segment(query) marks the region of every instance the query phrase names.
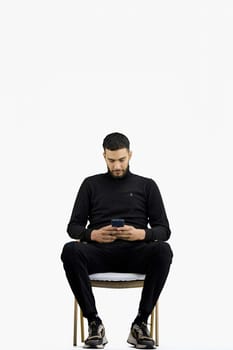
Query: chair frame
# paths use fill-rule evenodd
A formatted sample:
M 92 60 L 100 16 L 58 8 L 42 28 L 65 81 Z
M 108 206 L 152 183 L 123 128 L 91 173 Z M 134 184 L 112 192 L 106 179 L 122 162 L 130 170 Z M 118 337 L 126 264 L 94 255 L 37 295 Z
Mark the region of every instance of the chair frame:
M 145 281 L 141 280 L 119 281 L 109 281 L 91 280 L 92 287 L 107 288 L 113 288 L 117 289 L 122 288 L 136 288 L 143 287 Z M 80 311 L 80 318 L 81 342 L 84 342 L 85 335 L 84 334 L 84 319 L 81 308 L 79 306 L 75 297 L 74 299 L 74 317 L 73 340 L 73 346 L 77 346 L 77 335 L 78 313 L 78 308 Z M 159 306 L 158 300 L 151 314 L 150 321 L 151 321 L 150 326 L 150 336 L 153 338 L 155 334 L 155 345 L 159 347 Z

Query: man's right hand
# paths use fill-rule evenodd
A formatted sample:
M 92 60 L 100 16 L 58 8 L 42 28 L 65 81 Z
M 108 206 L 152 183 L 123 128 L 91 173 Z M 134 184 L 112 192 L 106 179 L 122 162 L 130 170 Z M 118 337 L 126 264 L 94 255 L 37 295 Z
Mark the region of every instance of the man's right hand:
M 91 235 L 91 240 L 94 241 L 101 243 L 110 243 L 116 240 L 117 238 L 117 232 L 115 228 L 110 225 L 106 226 L 105 226 L 99 229 L 96 229 L 92 230 Z

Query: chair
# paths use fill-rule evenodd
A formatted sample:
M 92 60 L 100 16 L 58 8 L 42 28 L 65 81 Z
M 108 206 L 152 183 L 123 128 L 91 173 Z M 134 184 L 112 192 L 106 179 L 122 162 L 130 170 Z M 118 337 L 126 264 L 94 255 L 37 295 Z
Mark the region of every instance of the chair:
M 129 273 L 116 273 L 111 272 L 107 273 L 98 273 L 89 275 L 91 282 L 92 287 L 109 288 L 132 288 L 143 287 L 145 275 L 141 274 Z M 77 346 L 77 333 L 78 313 L 78 309 L 80 309 L 80 324 L 81 338 L 81 342 L 84 342 L 84 320 L 82 312 L 75 298 L 74 303 L 74 318 L 73 341 L 73 346 Z M 150 336 L 153 337 L 155 332 L 155 345 L 158 346 L 159 344 L 159 320 L 158 301 L 151 314 L 150 331 Z

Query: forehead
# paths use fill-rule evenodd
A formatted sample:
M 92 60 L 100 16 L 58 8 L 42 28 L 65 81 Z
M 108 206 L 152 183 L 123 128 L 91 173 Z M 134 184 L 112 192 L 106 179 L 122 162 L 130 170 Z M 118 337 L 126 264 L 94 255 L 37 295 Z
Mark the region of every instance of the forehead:
M 115 160 L 120 159 L 126 157 L 128 157 L 129 153 L 129 152 L 127 148 L 121 148 L 123 149 L 114 150 L 114 151 L 107 149 L 105 150 L 105 154 L 108 159 L 113 159 Z

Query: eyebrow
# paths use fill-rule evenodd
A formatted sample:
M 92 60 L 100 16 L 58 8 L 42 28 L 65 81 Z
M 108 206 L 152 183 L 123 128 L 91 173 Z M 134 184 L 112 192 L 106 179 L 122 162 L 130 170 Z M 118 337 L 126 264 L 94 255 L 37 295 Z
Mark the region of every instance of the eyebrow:
M 126 156 L 125 156 L 123 157 L 122 157 L 118 159 L 108 158 L 110 157 L 106 158 L 110 161 L 115 161 L 119 160 L 119 161 L 127 159 L 126 158 Z

